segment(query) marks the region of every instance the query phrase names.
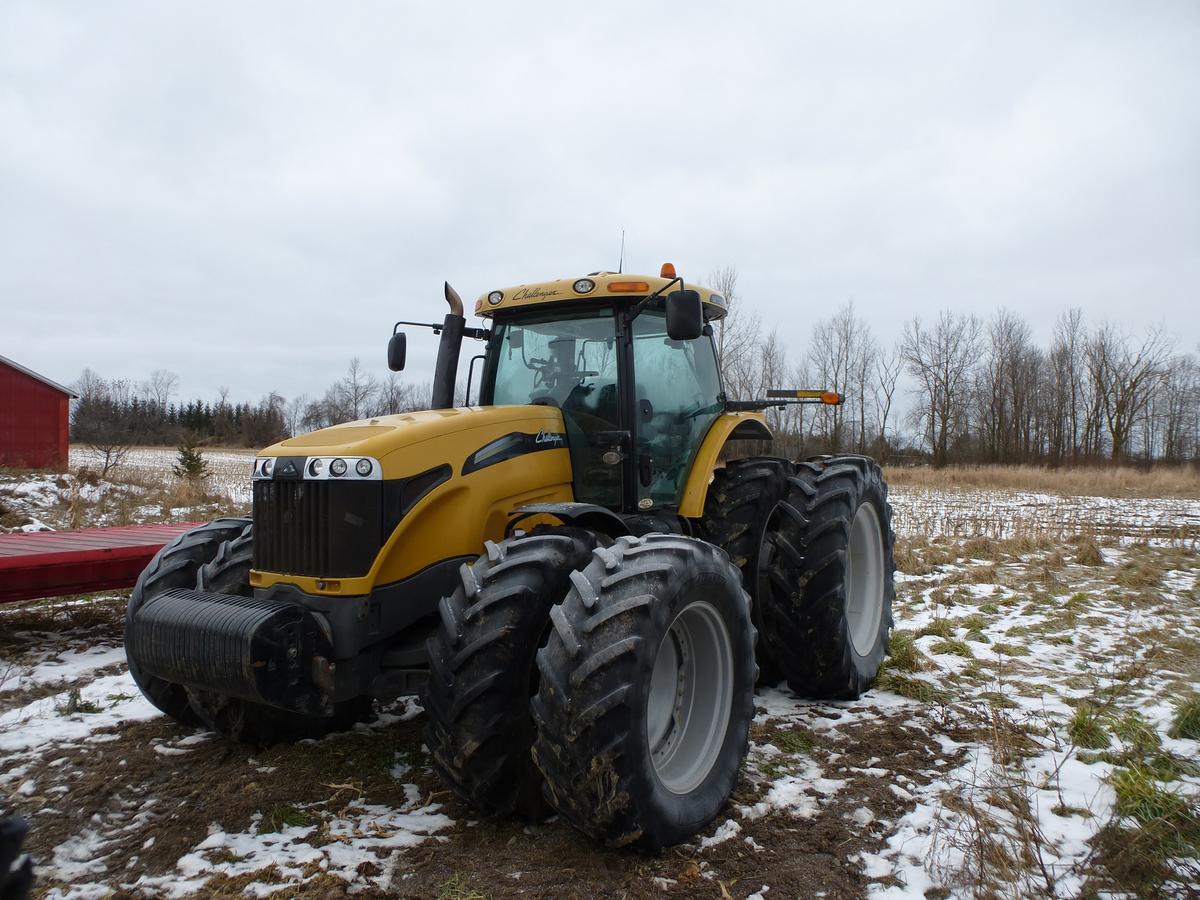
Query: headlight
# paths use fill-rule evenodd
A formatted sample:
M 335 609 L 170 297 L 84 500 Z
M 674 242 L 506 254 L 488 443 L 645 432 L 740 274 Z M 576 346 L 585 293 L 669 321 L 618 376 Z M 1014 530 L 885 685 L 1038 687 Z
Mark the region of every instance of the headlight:
M 371 474 L 372 468 L 372 464 L 370 460 L 365 458 L 359 460 L 356 464 L 355 469 L 358 475 L 362 477 L 365 477 Z
M 267 458 L 262 461 L 261 473 L 264 478 L 270 478 L 272 473 L 275 460 L 272 458 Z
M 319 457 L 311 461 L 309 465 L 309 474 L 315 477 L 319 475 L 324 466 L 323 462 Z
M 347 470 L 347 466 L 346 461 L 340 458 L 336 458 L 330 462 L 330 472 L 334 477 L 339 477 L 345 474 Z

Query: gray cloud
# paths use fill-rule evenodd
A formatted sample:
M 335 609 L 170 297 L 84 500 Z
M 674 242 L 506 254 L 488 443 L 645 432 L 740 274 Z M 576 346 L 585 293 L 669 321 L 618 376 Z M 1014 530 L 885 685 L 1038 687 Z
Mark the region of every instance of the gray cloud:
M 592 5 L 544 4 L 511 11 L 498 5 L 78 4 L 9 1 L 0 10 L 0 352 L 68 382 L 86 364 L 106 374 L 143 377 L 157 367 L 178 371 L 186 395 L 320 392 L 358 354 L 379 371 L 392 320 L 440 318 L 443 278 L 471 297 L 494 287 L 614 266 L 624 226 L 629 267 L 652 272 L 667 258 L 692 278 L 727 263 L 739 267 L 744 297 L 796 347 L 808 341 L 808 323 L 850 298 L 884 340 L 912 316 L 951 306 L 986 314 L 1003 304 L 1027 316 L 1043 338 L 1057 313 L 1070 306 L 1129 323 L 1165 320 L 1188 350 L 1200 339 L 1200 8 L 1194 2 L 929 4 Z M 433 358 L 433 339 L 412 336 L 412 376 L 421 381 Z

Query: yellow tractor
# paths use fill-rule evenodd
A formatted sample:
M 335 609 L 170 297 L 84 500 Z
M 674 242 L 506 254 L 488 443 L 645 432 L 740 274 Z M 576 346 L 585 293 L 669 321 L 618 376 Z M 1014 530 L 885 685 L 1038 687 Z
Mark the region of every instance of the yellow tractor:
M 419 693 L 434 767 L 456 793 L 482 812 L 538 818 L 554 811 L 605 844 L 661 847 L 684 841 L 712 820 L 730 796 L 747 749 L 758 670 L 813 698 L 855 698 L 871 685 L 887 647 L 893 592 L 891 512 L 879 466 L 862 456 L 823 457 L 801 462 L 763 456 L 719 462 L 731 442 L 772 438 L 762 410 L 791 403 L 840 403 L 836 393 L 773 390 L 766 399 L 733 401 L 723 391 L 712 327 L 727 312 L 724 297 L 681 280 L 668 264 L 657 278 L 605 272 L 487 292 L 474 306 L 485 327 L 467 327 L 460 297 L 446 284 L 450 313 L 431 327 L 440 337 L 430 410 L 337 425 L 267 447 L 253 462 L 253 518 L 221 519 L 188 532 L 159 552 L 131 593 L 125 632 L 130 671 L 149 700 L 174 717 L 258 745 L 321 735 L 370 716 L 373 703 Z M 482 342 L 478 403 L 453 407 L 463 339 Z M 406 344 L 401 322 L 387 349 L 391 369 L 403 369 Z

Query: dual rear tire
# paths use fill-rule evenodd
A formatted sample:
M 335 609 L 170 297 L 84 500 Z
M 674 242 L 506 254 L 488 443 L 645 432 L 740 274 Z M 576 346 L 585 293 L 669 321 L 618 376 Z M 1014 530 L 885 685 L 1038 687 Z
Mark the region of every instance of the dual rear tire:
M 827 456 L 796 463 L 767 457 L 732 461 L 714 475 L 701 527 L 706 537 L 727 551 L 738 566 L 754 604 L 754 621 L 759 631 L 758 661 L 766 683 L 785 680 L 796 693 L 819 699 L 855 699 L 871 686 L 886 652 L 892 620 L 894 562 L 891 511 L 880 467 L 864 456 Z

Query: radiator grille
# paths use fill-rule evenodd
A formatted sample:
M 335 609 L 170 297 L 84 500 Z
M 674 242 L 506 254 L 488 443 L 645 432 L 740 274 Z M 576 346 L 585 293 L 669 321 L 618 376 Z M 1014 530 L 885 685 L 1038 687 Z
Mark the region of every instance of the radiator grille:
M 253 565 L 259 571 L 327 578 L 353 577 L 366 575 L 382 544 L 384 536 L 382 482 L 339 482 L 335 481 L 263 480 L 254 482 L 253 510 L 254 524 Z

